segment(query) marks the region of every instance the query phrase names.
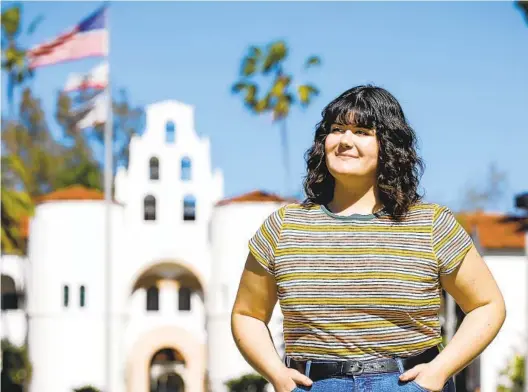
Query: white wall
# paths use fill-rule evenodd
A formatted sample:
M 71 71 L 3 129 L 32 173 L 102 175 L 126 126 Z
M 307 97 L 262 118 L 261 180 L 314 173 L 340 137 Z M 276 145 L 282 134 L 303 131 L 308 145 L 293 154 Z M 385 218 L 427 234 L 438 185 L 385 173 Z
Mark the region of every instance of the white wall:
M 528 265 L 526 256 L 492 256 L 486 255 L 484 258 L 505 298 L 507 315 L 504 325 L 495 339 L 481 355 L 481 392 L 495 392 L 499 381 L 499 374 L 507 365 L 513 354 L 519 351 L 522 355 L 527 339 L 527 306 L 528 290 L 527 269 Z
M 107 300 L 105 289 L 106 264 L 105 253 L 105 209 L 103 201 L 60 201 L 44 203 L 38 206 L 30 226 L 31 234 L 29 257 L 32 265 L 28 289 L 29 335 L 30 358 L 34 366 L 31 387 L 31 391 L 40 392 L 50 391 L 59 392 L 70 392 L 74 388 L 88 384 L 101 388 L 105 387 L 105 334 L 104 324 Z M 117 308 L 123 300 L 121 280 L 117 271 L 113 270 L 113 304 L 112 316 L 114 332 L 112 338 L 114 382 L 112 391 L 122 391 L 122 383 L 119 377 L 121 370 L 119 355 L 122 326 L 122 314 Z M 119 259 L 122 248 L 123 209 L 115 203 L 112 207 L 112 260 Z M 82 284 L 86 286 L 86 306 L 81 308 L 79 302 L 79 289 Z M 68 307 L 63 306 L 63 284 L 70 287 L 70 298 Z
M 230 322 L 231 311 L 236 295 L 240 278 L 248 253 L 248 241 L 268 216 L 282 205 L 278 203 L 248 203 L 235 203 L 215 208 L 211 227 L 213 263 L 212 268 L 212 278 L 209 288 L 210 294 L 207 299 L 208 319 L 208 335 L 209 375 L 213 392 L 219 392 L 227 390 L 223 382 L 246 373 L 254 373 L 253 369 L 248 365 L 238 350 L 232 337 Z M 278 303 L 269 326 L 277 348 L 282 344 L 281 323 L 282 316 Z
M 177 296 L 168 288 L 160 289 L 160 311 L 147 313 L 145 306 L 145 291 L 141 288 L 132 293 L 132 288 L 141 275 L 150 269 L 165 263 L 174 264 L 174 273 L 186 268 L 203 284 L 205 292 L 210 275 L 211 257 L 209 242 L 209 224 L 214 205 L 223 195 L 223 177 L 221 171 L 212 169 L 210 154 L 210 143 L 208 138 L 199 138 L 194 127 L 194 107 L 175 101 L 164 101 L 146 107 L 146 128 L 142 135 L 134 137 L 130 146 L 130 159 L 128 171 L 121 170 L 116 177 L 116 198 L 126 204 L 124 229 L 127 241 L 124 257 L 118 261 L 121 274 L 127 285 L 127 305 L 128 313 L 126 329 L 124 334 L 125 346 L 124 352 L 128 356 L 134 344 L 149 332 L 162 326 L 173 325 L 192 331 L 198 342 L 206 342 L 205 327 L 206 318 L 204 304 L 197 294 L 192 295 L 191 312 L 177 312 Z M 183 200 L 186 195 L 192 195 L 196 201 L 196 221 L 183 221 Z M 152 194 L 156 199 L 156 221 L 144 221 L 144 197 Z M 181 179 L 181 160 L 187 156 L 191 161 L 191 176 L 189 180 Z M 149 163 L 152 156 L 159 160 L 159 179 L 151 180 L 149 174 Z M 173 143 L 166 142 L 166 121 L 172 121 L 175 125 L 175 139 Z

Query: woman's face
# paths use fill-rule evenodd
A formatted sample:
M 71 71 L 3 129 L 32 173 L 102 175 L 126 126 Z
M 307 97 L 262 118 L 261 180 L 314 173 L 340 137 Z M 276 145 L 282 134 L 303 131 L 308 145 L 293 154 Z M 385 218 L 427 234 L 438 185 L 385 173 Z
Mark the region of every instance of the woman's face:
M 375 180 L 378 160 L 378 152 L 379 148 L 375 130 L 363 128 L 353 125 L 331 124 L 330 133 L 326 136 L 325 143 L 325 154 L 326 164 L 331 175 L 337 180 L 346 181 L 347 178 L 354 177 L 369 177 Z

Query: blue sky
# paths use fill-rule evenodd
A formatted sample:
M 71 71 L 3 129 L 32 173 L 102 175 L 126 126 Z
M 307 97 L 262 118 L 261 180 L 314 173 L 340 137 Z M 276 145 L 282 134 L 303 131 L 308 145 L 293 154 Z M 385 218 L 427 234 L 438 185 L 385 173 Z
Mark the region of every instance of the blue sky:
M 528 28 L 519 10 L 511 2 L 331 2 L 156 2 L 117 2 L 110 5 L 111 53 L 111 77 L 114 88 L 126 88 L 133 104 L 144 105 L 166 99 L 175 99 L 195 106 L 197 133 L 211 137 L 213 165 L 224 170 L 226 197 L 258 189 L 284 194 L 279 129 L 266 117 L 255 117 L 243 108 L 240 98 L 230 93 L 230 86 L 237 79 L 240 60 L 249 44 L 262 45 L 276 39 L 285 39 L 292 50 L 286 66 L 297 73 L 299 82 L 310 81 L 320 87 L 321 93 L 307 110 L 294 109 L 288 123 L 293 189 L 300 189 L 305 170 L 304 154 L 311 144 L 315 125 L 324 106 L 343 91 L 358 84 L 371 83 L 386 88 L 397 97 L 419 138 L 420 153 L 427 166 L 421 183 L 427 200 L 445 204 L 456 210 L 467 186 L 485 184 L 489 165 L 493 162 L 509 176 L 505 197 L 495 209 L 512 210 L 514 194 L 528 190 L 527 158 L 528 134 L 526 115 L 528 108 Z M 99 5 L 94 2 L 25 2 L 23 18 L 26 24 L 40 13 L 46 17 L 34 35 L 23 41 L 30 46 L 53 37 L 81 20 Z M 56 95 L 70 72 L 88 71 L 99 59 L 86 60 L 38 69 L 31 86 L 42 100 L 52 127 L 57 127 L 52 117 Z M 302 71 L 303 60 L 313 53 L 322 57 L 322 67 L 308 72 Z

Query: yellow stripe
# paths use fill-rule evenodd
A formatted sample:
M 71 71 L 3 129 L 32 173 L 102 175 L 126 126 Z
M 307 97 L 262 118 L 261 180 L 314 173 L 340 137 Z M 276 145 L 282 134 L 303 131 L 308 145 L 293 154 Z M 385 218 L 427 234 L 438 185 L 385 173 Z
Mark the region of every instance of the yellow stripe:
M 430 252 L 424 252 L 408 250 L 389 249 L 377 248 L 355 248 L 351 247 L 345 248 L 334 248 L 328 247 L 324 248 L 320 247 L 308 247 L 304 248 L 300 247 L 289 247 L 282 249 L 277 249 L 276 256 L 297 255 L 314 255 L 318 254 L 341 255 L 384 255 L 408 257 L 413 257 L 422 258 L 430 260 L 434 260 L 434 258 Z
M 381 273 L 376 271 L 360 273 L 353 273 L 317 272 L 309 271 L 307 272 L 299 271 L 294 273 L 282 274 L 276 278 L 282 282 L 302 279 L 305 280 L 312 279 L 316 281 L 327 280 L 348 280 L 377 279 L 382 279 L 404 281 L 424 282 L 424 276 L 419 276 L 403 273 Z
M 379 297 L 346 298 L 325 297 L 323 298 L 284 298 L 280 300 L 282 306 L 297 305 L 318 305 L 322 304 L 327 305 L 385 305 L 408 306 L 419 306 L 436 305 L 440 304 L 440 298 L 430 299 L 409 299 L 401 298 Z

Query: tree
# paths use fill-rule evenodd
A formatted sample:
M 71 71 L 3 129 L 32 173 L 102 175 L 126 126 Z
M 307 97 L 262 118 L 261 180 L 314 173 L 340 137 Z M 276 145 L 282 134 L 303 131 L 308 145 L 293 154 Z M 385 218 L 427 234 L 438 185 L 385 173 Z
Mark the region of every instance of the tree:
M 112 110 L 113 134 L 113 149 L 114 153 L 113 166 L 113 173 L 115 174 L 118 167 L 123 167 L 128 168 L 129 158 L 129 147 L 132 136 L 140 134 L 144 126 L 144 112 L 142 108 L 132 105 L 125 89 L 120 89 L 118 96 L 113 98 Z M 104 123 L 95 127 L 96 140 L 101 148 L 104 146 Z
M 23 238 L 22 227 L 22 219 L 33 214 L 33 203 L 28 193 L 23 190 L 18 191 L 9 186 L 9 177 L 2 176 L 2 183 L 1 190 L 2 196 L 0 200 L 1 208 L 1 247 L 2 253 L 13 254 L 25 254 L 26 244 Z M 9 156 L 1 158 L 2 166 L 2 171 L 9 171 L 16 174 L 21 178 L 25 178 L 27 174 L 20 160 L 15 156 Z
M 528 1 L 516 1 L 516 6 L 520 9 L 524 16 L 527 23 L 528 25 Z
M 10 180 L 10 186 L 14 189 L 23 189 L 34 199 L 57 188 L 58 174 L 63 165 L 63 159 L 64 147 L 54 139 L 46 122 L 44 113 L 41 107 L 40 100 L 34 97 L 30 89 L 26 88 L 23 92 L 19 108 L 18 121 L 3 121 L 2 144 L 2 156 L 16 156 L 21 162 L 25 170 L 26 176 L 22 177 L 17 172 L 2 171 L 2 175 L 7 175 Z
M 477 210 L 481 211 L 489 208 L 496 207 L 501 200 L 505 193 L 505 189 L 507 184 L 507 176 L 506 172 L 500 171 L 496 164 L 492 163 L 489 167 L 486 180 L 482 186 L 470 185 L 466 188 L 461 201 L 463 211 L 464 210 L 474 211 Z
M 29 358 L 27 346 L 17 347 L 4 338 L 1 342 L 2 356 L 1 388 L 2 392 L 23 392 L 31 379 L 32 367 Z
M 230 380 L 225 384 L 228 388 L 229 392 L 264 392 L 265 388 L 268 383 L 266 379 L 261 376 L 257 374 L 247 374 L 235 379 Z
M 287 132 L 287 119 L 293 106 L 298 105 L 304 108 L 308 106 L 319 93 L 319 89 L 311 84 L 303 84 L 297 85 L 296 91 L 292 92 L 294 77 L 292 73 L 286 71 L 284 63 L 289 53 L 289 49 L 285 41 L 273 41 L 265 47 L 251 46 L 241 62 L 240 73 L 240 78 L 232 87 L 232 93 L 237 94 L 243 94 L 243 103 L 248 110 L 256 115 L 271 114 L 273 122 L 280 124 L 280 130 L 283 161 L 285 172 L 286 191 L 290 192 L 290 175 L 289 150 Z M 305 61 L 304 68 L 307 69 L 320 64 L 322 60 L 317 56 L 310 56 Z M 258 81 L 266 78 L 271 76 L 271 84 L 267 90 Z
M 19 4 L 15 4 L 5 9 L 1 15 L 1 21 L 2 39 L 1 43 L 2 55 L 2 70 L 6 72 L 8 77 L 8 88 L 7 95 L 11 108 L 10 113 L 14 116 L 13 105 L 14 88 L 33 76 L 33 72 L 29 68 L 27 62 L 26 50 L 19 45 L 19 40 L 22 30 L 21 16 L 23 7 Z M 35 30 L 39 23 L 43 20 L 43 16 L 37 16 L 30 24 L 26 32 L 27 35 L 31 35 Z

